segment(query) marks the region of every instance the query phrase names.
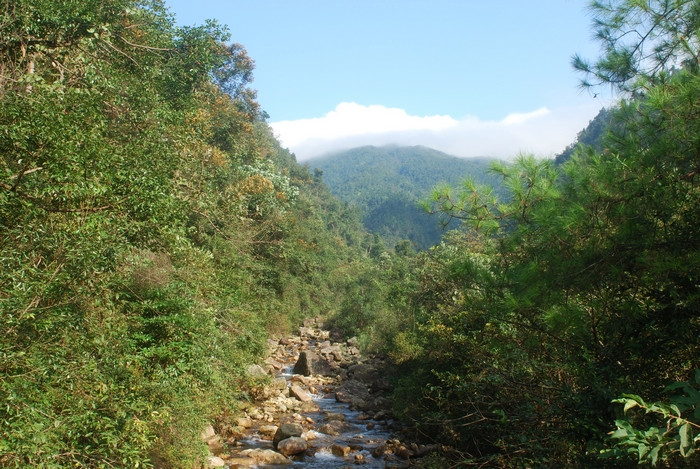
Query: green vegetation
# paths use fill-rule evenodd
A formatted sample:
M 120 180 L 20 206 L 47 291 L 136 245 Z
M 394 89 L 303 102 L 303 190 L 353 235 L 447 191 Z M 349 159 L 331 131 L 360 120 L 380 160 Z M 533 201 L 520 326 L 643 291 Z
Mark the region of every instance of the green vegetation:
M 420 146 L 408 147 L 387 146 L 383 147 L 365 146 L 311 160 L 311 165 L 321 172 L 323 180 L 339 199 L 361 210 L 365 227 L 370 231 L 380 235 L 390 247 L 402 240 L 409 240 L 419 249 L 426 249 L 439 243 L 443 230 L 419 206 L 419 201 L 427 197 L 433 186 L 442 182 L 456 187 L 465 177 L 471 177 L 482 183 L 497 184 L 497 180 L 488 173 L 490 158 L 457 158 L 435 150 Z M 449 227 L 456 228 L 456 223 Z
M 14 0 L 0 7 L 0 354 L 0 464 L 4 467 L 192 467 L 205 452 L 199 434 L 208 421 L 223 425 L 247 393 L 246 367 L 260 356 L 268 333 L 283 331 L 307 315 L 321 315 L 338 297 L 334 271 L 361 258 L 372 240 L 353 216 L 273 139 L 249 85 L 253 64 L 239 44 L 227 44 L 228 33 L 214 22 L 197 27 L 177 28 L 160 2 L 126 0 L 63 2 Z
M 509 164 L 494 162 L 486 179 L 481 165 L 455 171 L 454 160 L 418 148 L 410 151 L 437 172 L 397 163 L 411 158 L 401 149 L 360 149 L 341 158 L 366 175 L 342 192 L 355 198 L 340 202 L 322 182 L 337 185 L 330 161 L 312 173 L 274 140 L 251 88 L 253 62 L 216 22 L 178 29 L 160 2 L 123 0 L 68 2 L 14 0 L 5 5 L 0 22 L 0 405 L 0 464 L 4 467 L 195 467 L 205 452 L 199 434 L 208 421 L 224 428 L 251 390 L 244 369 L 259 357 L 269 334 L 285 332 L 306 316 L 323 316 L 348 334 L 356 334 L 367 350 L 387 353 L 395 362 L 395 409 L 413 436 L 451 446 L 435 466 L 470 467 L 698 467 L 700 439 L 700 185 L 700 4 L 693 0 L 617 0 L 592 3 L 603 54 L 593 63 L 573 59 L 591 85 L 611 85 L 621 93 L 622 102 L 600 115 L 559 162 L 522 155 Z M 447 181 L 424 200 L 434 226 L 460 219 L 459 230 L 446 231 L 437 245 L 417 253 L 412 245 L 429 246 L 429 237 L 414 237 L 398 224 L 379 229 L 387 238 L 364 231 L 359 210 L 348 202 L 370 207 L 372 217 L 390 220 L 440 179 Z M 468 180 L 459 183 L 442 174 L 438 160 Z M 370 164 L 384 153 L 381 171 Z
M 463 230 L 449 232 L 439 245 L 412 258 L 397 259 L 371 297 L 374 303 L 393 305 L 367 325 L 383 339 L 374 341 L 397 362 L 395 409 L 410 425 L 416 437 L 453 445 L 455 467 L 636 467 L 639 463 L 661 467 L 697 467 L 700 428 L 697 372 L 700 367 L 700 208 L 700 118 L 700 4 L 696 1 L 618 1 L 593 3 L 597 33 L 604 47 L 603 56 L 592 64 L 575 57 L 574 64 L 590 82 L 615 86 L 624 99 L 607 113 L 611 124 L 590 131 L 591 145 L 579 144 L 562 164 L 522 155 L 511 164 L 493 164 L 492 169 L 508 192 L 506 197 L 477 182 L 466 182 L 459 188 L 437 187 L 425 205 L 433 213 L 464 221 Z

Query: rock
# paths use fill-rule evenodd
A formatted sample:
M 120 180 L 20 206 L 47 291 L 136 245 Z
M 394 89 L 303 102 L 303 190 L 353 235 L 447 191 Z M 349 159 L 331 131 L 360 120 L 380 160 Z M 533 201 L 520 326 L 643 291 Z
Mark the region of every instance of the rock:
M 214 436 L 208 439 L 206 443 L 211 453 L 216 454 L 222 453 L 225 449 L 224 445 L 221 439 L 218 435 L 214 435 Z
M 394 454 L 400 458 L 406 460 L 410 458 L 411 457 L 411 453 L 406 446 L 402 445 L 401 445 L 396 449 L 394 450 Z
M 241 427 L 246 428 L 251 428 L 253 424 L 251 419 L 246 417 L 241 417 L 236 420 L 236 424 Z
M 258 432 L 261 435 L 269 437 L 273 437 L 276 432 L 278 428 L 276 425 L 263 425 L 259 427 Z
M 433 452 L 440 450 L 440 444 L 430 444 L 428 445 L 421 445 L 416 447 L 413 451 L 413 457 L 421 457 Z
M 207 467 L 211 468 L 220 467 L 224 467 L 226 464 L 224 460 L 217 456 L 208 456 L 207 461 Z
M 272 465 L 291 464 L 291 461 L 285 456 L 275 451 L 268 449 L 249 449 L 241 452 L 241 455 L 246 456 L 254 460 L 256 464 L 261 465 L 267 464 Z
M 290 394 L 297 398 L 299 400 L 303 402 L 312 402 L 312 398 L 311 394 L 297 385 L 292 385 L 290 388 Z
M 338 444 L 333 444 L 331 447 L 331 451 L 333 455 L 341 457 L 349 456 L 351 449 L 349 446 L 346 446 Z
M 282 377 L 279 377 L 272 379 L 270 385 L 271 388 L 276 390 L 281 391 L 285 390 L 287 387 L 287 381 Z
M 282 424 L 277 430 L 274 436 L 273 441 L 273 447 L 277 448 L 278 443 L 283 440 L 292 437 L 300 437 L 304 431 L 302 426 L 298 424 L 292 423 Z
M 354 400 L 360 400 L 365 401 L 370 399 L 371 397 L 366 385 L 358 380 L 352 379 L 340 385 L 336 390 L 336 398 L 337 402 L 350 403 Z
M 300 437 L 290 437 L 280 441 L 277 445 L 277 450 L 281 453 L 287 456 L 292 455 L 298 454 L 304 452 L 308 446 L 307 441 Z
M 266 371 L 262 366 L 255 364 L 248 366 L 247 370 L 247 374 L 251 377 L 263 377 L 267 376 L 267 372 Z
M 319 407 L 316 403 L 312 401 L 313 402 L 307 402 L 303 403 L 302 402 L 301 411 L 307 413 L 311 413 L 319 411 Z
M 319 428 L 318 432 L 333 436 L 337 436 L 343 433 L 358 430 L 355 426 L 342 421 L 335 420 L 326 423 Z
M 379 459 L 383 457 L 387 454 L 389 453 L 388 447 L 385 443 L 381 443 L 376 447 L 370 451 L 371 454 L 374 458 Z
M 381 377 L 380 373 L 374 366 L 364 363 L 353 365 L 348 368 L 348 375 L 351 377 L 368 385 L 376 381 Z
M 326 360 L 321 358 L 311 351 L 302 351 L 293 369 L 293 373 L 306 376 L 318 375 L 325 376 L 334 376 L 335 370 L 333 366 Z
M 212 425 L 207 425 L 205 429 L 202 431 L 201 435 L 201 439 L 206 442 L 209 438 L 213 437 L 216 434 L 214 429 Z
M 325 417 L 327 421 L 344 421 L 345 419 L 345 415 L 341 413 L 336 413 L 330 412 Z

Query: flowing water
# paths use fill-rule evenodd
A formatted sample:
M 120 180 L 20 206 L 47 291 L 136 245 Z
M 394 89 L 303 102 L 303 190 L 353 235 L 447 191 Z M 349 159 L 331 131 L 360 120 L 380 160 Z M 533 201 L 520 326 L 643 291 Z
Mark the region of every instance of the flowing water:
M 314 438 L 309 440 L 309 447 L 314 449 L 302 455 L 292 457 L 292 464 L 286 467 L 313 469 L 327 469 L 350 467 L 360 467 L 370 469 L 392 467 L 400 467 L 398 461 L 394 464 L 386 460 L 382 455 L 376 458 L 371 453 L 392 437 L 388 426 L 391 422 L 378 423 L 373 421 L 364 413 L 350 409 L 348 404 L 337 402 L 333 394 L 312 394 L 313 400 L 320 410 L 301 414 L 315 422 L 315 430 L 311 430 Z M 318 431 L 330 414 L 337 421 L 342 417 L 343 426 L 338 435 L 330 435 Z M 272 442 L 255 436 L 241 441 L 245 446 L 264 449 L 273 449 Z M 290 386 L 292 378 L 292 366 L 287 366 L 280 375 L 286 379 Z M 333 454 L 332 447 L 340 448 L 348 448 L 352 451 L 346 456 Z M 279 468 L 279 465 L 259 465 L 258 468 Z

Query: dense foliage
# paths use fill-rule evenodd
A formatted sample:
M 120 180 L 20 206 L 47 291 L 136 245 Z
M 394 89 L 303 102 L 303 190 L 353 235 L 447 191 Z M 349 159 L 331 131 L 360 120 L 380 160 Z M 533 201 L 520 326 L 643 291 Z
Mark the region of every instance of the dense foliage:
M 324 181 L 339 199 L 361 210 L 365 227 L 370 231 L 380 235 L 390 247 L 402 240 L 409 240 L 419 249 L 426 249 L 439 243 L 442 229 L 418 206 L 418 202 L 428 196 L 433 186 L 443 183 L 455 186 L 465 177 L 470 176 L 479 182 L 497 184 L 497 180 L 487 172 L 492 159 L 484 158 L 457 158 L 429 148 L 419 146 L 409 147 L 386 146 L 382 147 L 365 146 L 314 159 L 309 164 L 321 172 Z
M 700 209 L 700 36 L 700 3 L 686 0 L 593 2 L 597 34 L 604 48 L 602 58 L 590 64 L 577 57 L 573 64 L 587 74 L 587 84 L 599 82 L 615 86 L 623 100 L 610 113 L 604 136 L 592 146 L 579 145 L 565 164 L 520 155 L 512 164 L 495 164 L 492 168 L 509 192 L 507 198 L 476 182 L 466 181 L 460 188 L 438 187 L 426 205 L 431 212 L 464 221 L 465 230 L 447 234 L 440 245 L 405 262 L 383 277 L 393 279 L 375 289 L 394 307 L 370 324 L 384 337 L 384 349 L 398 362 L 395 408 L 412 426 L 416 436 L 454 445 L 457 465 L 485 467 L 634 467 L 639 463 L 668 467 L 697 467 L 700 442 L 700 398 L 696 371 L 700 366 Z M 400 271 L 407 289 L 397 292 L 394 280 Z
M 212 22 L 196 27 L 176 27 L 160 1 L 123 0 L 67 2 L 12 0 L 0 6 L 0 403 L 0 464 L 4 467 L 192 467 L 205 449 L 199 435 L 205 424 L 232 414 L 246 391 L 245 368 L 261 354 L 267 333 L 282 331 L 305 316 L 324 313 L 338 296 L 333 271 L 362 258 L 374 239 L 363 234 L 359 218 L 347 210 L 273 139 L 249 85 L 254 64 L 240 45 L 228 43 L 225 29 Z
M 198 435 L 207 421 L 224 428 L 249 389 L 245 370 L 262 352 L 265 338 L 309 316 L 323 315 L 349 334 L 357 334 L 366 349 L 385 352 L 395 361 L 395 409 L 415 437 L 451 445 L 450 465 L 468 467 L 634 467 L 639 463 L 670 467 L 697 467 L 700 425 L 700 187 L 700 6 L 696 0 L 613 0 L 591 4 L 604 54 L 596 61 L 573 60 L 590 85 L 610 84 L 621 93 L 621 103 L 598 117 L 559 163 L 523 155 L 510 164 L 494 163 L 490 172 L 503 190 L 494 190 L 480 177 L 440 186 L 424 204 L 444 222 L 462 220 L 460 230 L 447 231 L 438 245 L 419 253 L 401 227 L 380 228 L 391 240 L 364 232 L 357 208 L 333 197 L 322 179 L 333 183 L 331 170 L 310 171 L 274 140 L 250 86 L 254 63 L 215 21 L 196 27 L 176 27 L 160 1 L 117 0 L 70 2 L 12 0 L 0 8 L 0 403 L 0 464 L 4 467 L 194 467 L 205 449 Z M 384 219 L 407 211 L 417 194 L 372 166 L 369 172 L 386 180 L 351 188 Z M 399 164 L 405 180 L 435 185 L 432 173 Z M 453 175 L 455 160 L 444 160 Z

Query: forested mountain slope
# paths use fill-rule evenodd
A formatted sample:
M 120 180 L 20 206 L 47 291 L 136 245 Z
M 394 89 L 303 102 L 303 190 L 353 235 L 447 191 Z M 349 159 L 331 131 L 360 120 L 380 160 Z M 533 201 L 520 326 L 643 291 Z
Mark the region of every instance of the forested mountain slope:
M 227 31 L 212 21 L 200 27 L 177 27 L 160 1 L 43 2 L 12 0 L 0 12 L 0 310 L 0 467 L 148 467 L 191 468 L 207 454 L 199 433 L 208 423 L 226 426 L 250 391 L 245 369 L 261 355 L 269 333 L 285 331 L 304 317 L 325 313 L 341 298 L 349 277 L 337 273 L 366 261 L 374 239 L 363 230 L 359 217 L 336 199 L 273 138 L 250 86 L 252 62 L 241 45 L 228 43 Z
M 423 250 L 439 242 L 442 231 L 437 219 L 418 207 L 418 202 L 428 197 L 432 188 L 439 183 L 445 183 L 456 187 L 466 178 L 470 177 L 479 182 L 497 184 L 497 178 L 487 173 L 492 160 L 487 158 L 459 158 L 425 147 L 367 146 L 353 149 L 311 160 L 310 166 L 322 171 L 323 179 L 337 197 L 351 205 L 359 207 L 362 213 L 365 226 L 371 231 L 381 235 L 390 247 L 403 239 L 407 239 Z
M 576 141 L 567 146 L 567 148 L 555 157 L 555 162 L 561 164 L 569 160 L 575 152 L 581 145 L 589 147 L 599 152 L 603 150 L 604 138 L 612 123 L 612 110 L 603 108 L 599 112 L 577 136 Z
M 269 336 L 317 314 L 358 341 L 366 351 L 386 354 L 394 364 L 376 384 L 393 390 L 394 417 L 403 423 L 402 436 L 431 441 L 442 450 L 427 462 L 428 467 L 569 468 L 700 467 L 700 91 L 700 6 L 696 0 L 592 2 L 595 30 L 602 45 L 601 58 L 573 61 L 588 86 L 610 86 L 622 96 L 602 137 L 576 148 L 562 164 L 527 156 L 491 165 L 503 191 L 472 183 L 432 190 L 428 209 L 464 221 L 431 248 L 416 254 L 404 241 L 392 250 L 364 230 L 357 209 L 335 198 L 321 180 L 335 177 L 302 165 L 274 139 L 250 86 L 253 62 L 217 23 L 178 28 L 159 1 L 114 0 L 75 2 L 12 0 L 4 4 L 0 27 L 0 466 L 9 468 L 118 467 L 191 468 L 201 464 L 207 449 L 199 435 L 206 424 L 229 427 L 256 389 L 245 369 L 260 357 Z M 382 187 L 406 199 L 437 163 L 418 172 L 401 164 L 400 149 L 367 149 L 354 157 L 370 167 L 377 151 L 386 153 L 387 166 L 364 172 L 379 179 L 350 188 L 359 200 L 382 207 L 372 188 Z M 420 148 L 416 160 L 443 161 L 459 179 L 475 168 L 456 169 L 450 159 Z

